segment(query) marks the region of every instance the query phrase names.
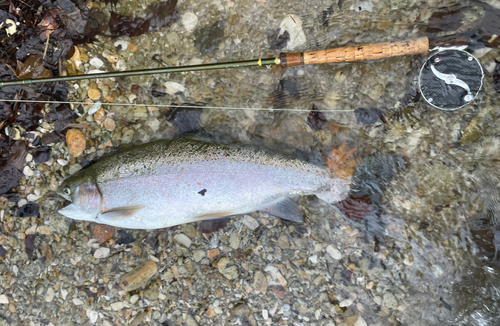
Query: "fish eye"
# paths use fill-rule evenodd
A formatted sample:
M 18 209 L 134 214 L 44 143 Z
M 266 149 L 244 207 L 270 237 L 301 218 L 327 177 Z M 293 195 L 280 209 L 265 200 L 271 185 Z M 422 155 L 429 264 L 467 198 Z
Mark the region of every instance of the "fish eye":
M 71 191 L 69 187 L 65 187 L 63 190 L 63 192 L 64 194 L 69 196 L 71 193 Z

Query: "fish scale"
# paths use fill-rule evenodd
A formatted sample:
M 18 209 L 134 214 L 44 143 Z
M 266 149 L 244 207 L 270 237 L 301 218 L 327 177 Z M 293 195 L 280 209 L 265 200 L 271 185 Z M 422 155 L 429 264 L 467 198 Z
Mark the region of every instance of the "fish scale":
M 291 198 L 313 194 L 330 203 L 345 199 L 349 190 L 349 181 L 335 177 L 328 168 L 249 147 L 217 144 L 184 138 L 173 140 L 162 140 L 115 153 L 66 179 L 61 186 L 59 193 L 73 203 L 59 212 L 67 217 L 134 229 L 155 229 L 207 219 L 252 212 L 260 210 L 279 217 L 301 222 L 302 215 L 297 205 Z M 79 205 L 89 202 L 86 197 L 100 195 L 100 205 L 93 207 Z M 68 188 L 71 194 L 64 193 Z

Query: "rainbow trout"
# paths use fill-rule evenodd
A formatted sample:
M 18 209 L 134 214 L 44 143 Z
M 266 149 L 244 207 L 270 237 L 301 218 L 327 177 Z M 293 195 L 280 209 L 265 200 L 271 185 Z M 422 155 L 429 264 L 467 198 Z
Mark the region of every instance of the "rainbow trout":
M 299 222 L 303 221 L 303 215 L 295 201 L 298 196 L 313 194 L 330 204 L 344 199 L 349 191 L 349 180 L 338 178 L 327 168 L 248 147 L 215 144 L 184 138 L 172 140 L 161 140 L 118 152 L 105 158 L 67 178 L 57 192 L 72 203 L 58 212 L 72 219 L 91 221 L 131 229 L 155 229 L 208 219 L 260 211 L 285 219 Z

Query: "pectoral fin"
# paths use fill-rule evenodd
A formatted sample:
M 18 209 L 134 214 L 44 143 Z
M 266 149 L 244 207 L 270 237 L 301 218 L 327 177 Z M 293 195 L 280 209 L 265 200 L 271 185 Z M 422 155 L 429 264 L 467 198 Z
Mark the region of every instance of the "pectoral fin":
M 293 200 L 286 197 L 284 197 L 266 204 L 262 207 L 257 210 L 262 211 L 274 216 L 287 220 L 300 223 L 304 223 L 303 212 L 299 208 L 297 203 Z
M 100 216 L 101 217 L 105 219 L 115 221 L 123 219 L 132 217 L 136 212 L 145 207 L 141 205 L 136 205 L 138 206 L 121 207 L 112 209 L 101 213 Z

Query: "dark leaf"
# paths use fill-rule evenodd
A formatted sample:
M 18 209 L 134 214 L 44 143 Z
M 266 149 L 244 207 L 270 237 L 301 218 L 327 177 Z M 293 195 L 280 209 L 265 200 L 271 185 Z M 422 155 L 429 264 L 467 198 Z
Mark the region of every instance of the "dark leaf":
M 446 9 L 439 12 L 434 12 L 430 18 L 428 23 L 427 30 L 430 33 L 436 33 L 446 31 L 455 31 L 461 26 L 463 15 L 459 10 L 450 11 Z
M 355 114 L 357 122 L 357 123 L 361 123 L 365 125 L 369 125 L 374 123 L 380 120 L 384 123 L 386 123 L 387 122 L 384 111 L 380 109 L 376 108 L 362 108 L 355 110 Z
M 38 25 L 39 35 L 42 41 L 45 41 L 49 35 L 50 35 L 57 29 L 58 25 L 56 21 L 57 15 L 57 10 L 49 10 L 51 11 L 47 11 L 47 12 L 42 20 Z
M 224 219 L 206 220 L 201 222 L 199 226 L 199 230 L 201 233 L 210 234 L 224 228 L 228 223 L 229 222 L 229 218 L 222 218 Z
M 35 247 L 36 234 L 28 234 L 30 235 L 26 235 L 25 239 L 24 243 L 25 242 L 26 253 L 27 253 L 29 259 L 31 259 L 36 248 Z
M 222 40 L 224 36 L 224 21 L 219 20 L 211 26 L 207 28 L 203 28 L 199 29 L 194 32 L 195 41 L 194 43 L 195 47 L 199 50 L 202 55 L 209 55 L 218 48 L 219 44 Z
M 51 155 L 51 148 L 47 146 L 43 147 L 42 147 L 34 149 L 32 153 L 33 157 L 33 160 L 38 164 L 43 163 L 49 160 Z
M 118 230 L 117 235 L 118 233 L 118 239 L 116 243 L 119 244 L 129 244 L 134 242 L 135 240 L 135 238 L 129 233 L 125 230 Z
M 13 188 L 18 186 L 19 182 L 23 175 L 17 168 L 11 165 L 7 165 L 5 166 L 0 166 L 0 195 L 2 195 L 9 191 Z
M 71 0 L 57 0 L 57 5 L 66 12 L 69 13 L 73 12 L 76 10 L 78 10 L 72 2 Z
M 482 40 L 485 45 L 489 47 L 500 47 L 500 37 L 493 37 L 500 35 L 500 9 L 490 8 L 486 12 L 481 22 L 479 29 L 480 33 L 482 36 Z
M 333 5 L 331 6 L 325 10 L 324 9 L 322 13 L 321 20 L 322 26 L 327 27 L 328 27 L 329 23 L 329 19 L 332 14 L 333 16 L 334 11 L 333 10 Z
M 49 113 L 46 117 L 47 122 L 51 122 L 55 121 L 55 132 L 60 133 L 70 124 L 77 118 L 77 114 L 72 110 L 70 109 L 69 105 L 64 104 L 58 106 Z
M 308 125 L 315 131 L 317 131 L 321 129 L 326 121 L 327 121 L 326 117 L 321 111 L 320 112 L 314 103 L 313 105 L 307 120 Z
M 166 116 L 166 119 L 174 124 L 178 129 L 180 133 L 186 133 L 196 131 L 200 129 L 199 124 L 200 119 L 202 111 L 202 108 L 187 108 L 180 106 L 178 107 L 170 108 Z M 194 105 L 188 104 L 192 107 Z
M 33 203 L 28 203 L 18 208 L 16 215 L 16 217 L 22 217 L 20 218 L 31 217 L 39 217 L 39 211 L 37 205 Z
M 43 135 L 41 139 L 41 143 L 44 147 L 45 146 L 52 144 L 57 143 L 61 141 L 61 137 L 57 134 L 55 132 L 51 132 Z
M 146 10 L 146 17 L 150 24 L 149 27 L 149 31 L 156 31 L 162 27 L 170 25 L 176 18 L 176 10 L 177 0 L 168 0 L 166 1 L 149 5 Z
M 289 32 L 285 30 L 281 35 L 279 34 L 280 30 L 280 28 L 277 29 L 272 31 L 268 34 L 268 42 L 272 50 L 281 50 L 287 46 L 289 39 L 290 41 L 290 36 Z
M 496 91 L 500 93 L 500 61 L 495 60 L 496 64 L 495 71 L 494 69 L 493 76 L 493 86 Z
M 96 36 L 107 30 L 108 26 L 108 21 L 106 15 L 99 10 L 95 8 L 88 11 L 88 18 L 84 30 L 83 38 L 78 39 L 74 38 L 73 39 L 76 43 L 93 42 Z
M 275 109 L 280 108 L 285 108 L 287 104 L 287 98 L 291 98 L 299 100 L 301 96 L 300 93 L 299 88 L 296 82 L 294 81 L 282 79 L 275 90 L 272 95 L 273 102 L 273 106 Z
M 164 97 L 168 94 L 167 93 L 154 90 L 151 93 L 152 96 L 155 97 Z
M 10 153 L 9 154 L 7 163 L 14 166 L 18 169 L 20 170 L 23 168 L 27 154 L 27 147 L 25 142 L 21 140 L 14 142 L 14 143 L 10 149 Z
M 141 18 L 130 17 L 121 15 L 111 11 L 111 16 L 109 22 L 109 29 L 112 35 L 117 36 L 138 36 L 148 32 L 149 30 L 150 22 Z
M 1 245 L 0 247 L 0 259 L 3 259 L 7 253 L 7 252 Z
M 24 103 L 18 106 L 21 107 L 18 109 L 16 118 L 15 123 L 20 126 L 27 130 L 34 130 L 39 125 L 39 121 L 43 118 L 42 112 L 43 105 L 39 103 Z
M 349 218 L 358 222 L 363 220 L 367 215 L 372 214 L 375 210 L 371 201 L 368 197 L 360 197 L 354 198 L 356 197 L 349 196 L 348 198 L 335 204 L 334 205 L 345 215 Z
M 84 17 L 79 9 L 75 7 L 74 11 L 68 12 L 59 8 L 57 12 L 59 19 L 63 22 L 64 30 L 69 33 L 71 37 L 79 37 L 84 34 L 85 27 L 87 23 L 87 19 Z

